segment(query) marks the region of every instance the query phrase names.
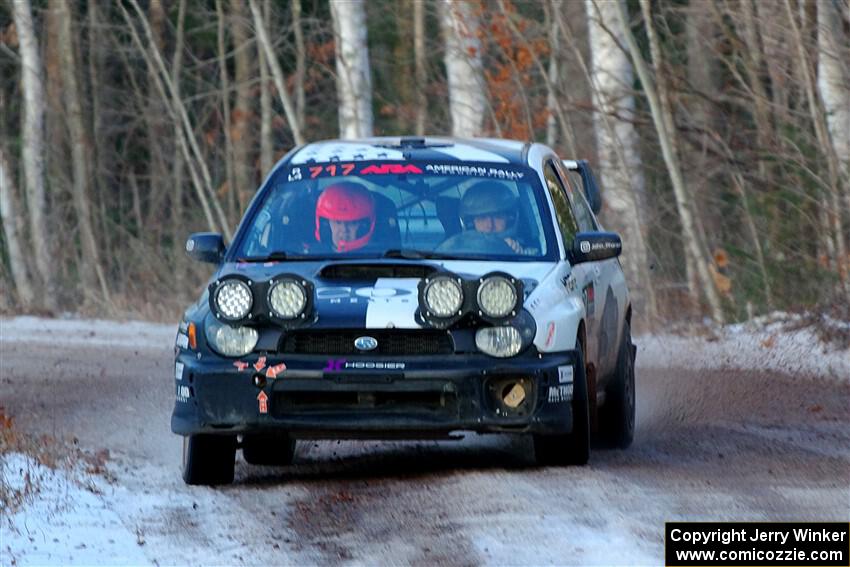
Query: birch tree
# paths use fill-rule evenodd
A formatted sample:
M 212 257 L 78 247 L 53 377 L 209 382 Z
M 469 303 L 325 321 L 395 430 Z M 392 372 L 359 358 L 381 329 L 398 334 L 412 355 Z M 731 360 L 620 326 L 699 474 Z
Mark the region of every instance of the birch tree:
M 52 310 L 57 309 L 55 280 L 52 261 L 50 257 L 50 232 L 46 216 L 46 197 L 44 177 L 44 120 L 45 104 L 41 61 L 38 50 L 37 40 L 33 25 L 31 8 L 29 0 L 13 0 L 12 7 L 20 48 L 21 60 L 24 115 L 22 127 L 22 158 L 29 225 L 36 266 L 43 288 L 42 294 L 44 306 Z
M 603 0 L 585 0 L 591 58 L 591 81 L 595 111 L 593 117 L 600 176 L 610 214 L 606 210 L 605 219 L 616 230 L 621 233 L 628 244 L 623 250 L 623 264 L 629 281 L 635 282 L 636 299 L 644 300 L 646 312 L 655 315 L 654 295 L 648 267 L 649 261 L 642 225 L 642 197 L 645 191 L 642 160 L 639 151 L 640 141 L 634 125 L 635 105 L 632 89 L 634 78 L 632 65 L 623 49 L 625 24 L 620 19 L 616 3 Z
M 373 136 L 372 92 L 367 39 L 367 32 L 365 6 L 364 0 L 331 0 L 330 4 L 334 30 L 335 42 L 337 94 L 340 137 L 346 139 Z
M 445 46 L 444 60 L 446 68 L 452 129 L 452 135 L 460 137 L 473 137 L 482 135 L 487 104 L 482 57 L 482 45 L 478 35 L 480 24 L 476 5 L 466 0 L 440 0 L 441 22 Z

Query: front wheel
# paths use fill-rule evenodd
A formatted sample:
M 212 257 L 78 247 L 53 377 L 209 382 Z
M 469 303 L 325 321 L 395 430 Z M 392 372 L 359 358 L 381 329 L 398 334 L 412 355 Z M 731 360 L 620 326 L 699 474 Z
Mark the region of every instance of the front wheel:
M 579 349 L 573 386 L 572 412 L 573 424 L 571 433 L 567 434 L 548 435 L 534 434 L 533 439 L 536 461 L 542 465 L 586 465 L 589 459 L 590 449 L 590 428 L 587 384 L 583 353 Z
M 235 436 L 213 435 L 190 435 L 183 438 L 183 478 L 186 484 L 193 485 L 219 485 L 232 483 L 234 478 L 236 440 Z

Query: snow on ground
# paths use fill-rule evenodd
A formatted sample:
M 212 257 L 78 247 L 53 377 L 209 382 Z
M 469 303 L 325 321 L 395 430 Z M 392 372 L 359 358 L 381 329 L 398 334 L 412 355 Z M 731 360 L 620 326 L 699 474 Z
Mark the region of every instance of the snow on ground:
M 781 314 L 775 314 L 769 318 L 757 319 L 752 322 L 730 325 L 715 330 L 711 336 L 688 337 L 670 334 L 656 334 L 637 337 L 635 341 L 638 346 L 638 361 L 645 359 L 664 362 L 664 366 L 678 366 L 697 369 L 710 369 L 763 370 L 850 381 L 850 345 L 841 346 L 824 344 L 811 327 L 788 328 L 798 321 L 798 317 Z M 850 322 L 831 321 L 834 327 L 848 328 Z
M 22 507 L 13 513 L 4 509 L 0 525 L 0 565 L 10 565 L 24 558 L 26 564 L 49 565 L 89 565 L 102 564 L 107 557 L 109 563 L 133 565 L 149 563 L 140 549 L 136 534 L 122 523 L 114 510 L 116 503 L 105 501 L 100 493 L 105 483 L 101 478 L 90 476 L 79 470 L 53 470 L 20 453 L 0 454 L 0 481 L 13 491 L 24 491 L 28 481 L 33 487 Z

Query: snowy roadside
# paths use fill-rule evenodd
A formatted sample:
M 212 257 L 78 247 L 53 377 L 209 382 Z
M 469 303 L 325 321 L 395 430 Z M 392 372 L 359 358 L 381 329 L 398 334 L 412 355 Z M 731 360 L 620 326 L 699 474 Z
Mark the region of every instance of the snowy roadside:
M 90 320 L 84 319 L 54 319 L 26 316 L 12 318 L 0 318 L 0 341 L 11 343 L 22 342 L 72 345 L 77 344 L 91 346 L 115 346 L 134 347 L 141 346 L 154 348 L 161 347 L 171 348 L 178 328 L 176 324 L 172 325 L 135 321 Z
M 799 317 L 776 313 L 772 318 L 757 319 L 752 322 L 730 325 L 714 330 L 711 335 L 690 337 L 671 334 L 655 334 L 636 337 L 635 342 L 639 348 L 637 362 L 639 367 L 643 361 L 650 360 L 665 367 L 677 367 L 713 370 L 732 369 L 737 370 L 772 371 L 804 377 L 812 377 L 850 381 L 850 345 L 825 344 L 811 326 L 794 328 L 799 322 Z M 846 329 L 850 326 L 850 322 L 832 321 L 833 325 Z

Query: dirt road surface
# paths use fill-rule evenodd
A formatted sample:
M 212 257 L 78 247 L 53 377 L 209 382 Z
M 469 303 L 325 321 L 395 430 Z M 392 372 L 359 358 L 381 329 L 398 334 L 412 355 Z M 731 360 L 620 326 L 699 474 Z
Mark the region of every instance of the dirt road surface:
M 84 324 L 50 331 L 4 330 L 0 334 L 0 399 L 21 431 L 76 437 L 87 451 L 110 450 L 109 470 L 115 479 L 101 496 L 125 528 L 136 534 L 139 548 L 132 553 L 152 563 L 309 564 L 661 564 L 665 520 L 850 520 L 850 380 L 785 374 L 774 371 L 716 370 L 672 366 L 662 357 L 638 356 L 638 429 L 635 443 L 629 451 L 594 450 L 589 466 L 577 468 L 538 468 L 533 465 L 530 441 L 518 436 L 470 436 L 459 442 L 299 442 L 294 466 L 279 468 L 251 467 L 238 457 L 235 485 L 220 488 L 186 487 L 180 478 L 181 439 L 170 433 L 169 420 L 174 401 L 172 336 L 170 328 L 154 325 L 126 330 Z M 115 550 L 104 562 L 120 564 L 127 550 Z M 75 542 L 65 539 L 51 544 L 74 549 Z

